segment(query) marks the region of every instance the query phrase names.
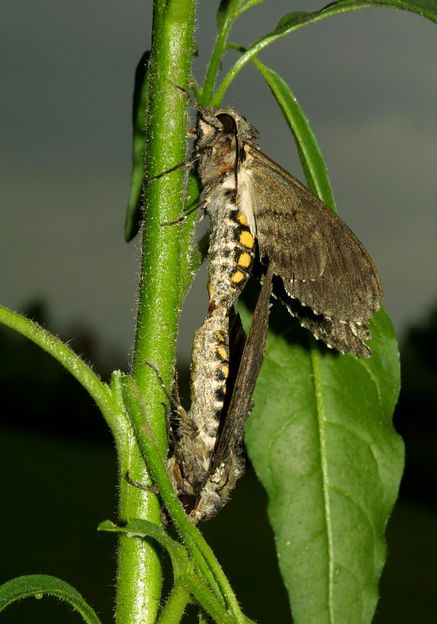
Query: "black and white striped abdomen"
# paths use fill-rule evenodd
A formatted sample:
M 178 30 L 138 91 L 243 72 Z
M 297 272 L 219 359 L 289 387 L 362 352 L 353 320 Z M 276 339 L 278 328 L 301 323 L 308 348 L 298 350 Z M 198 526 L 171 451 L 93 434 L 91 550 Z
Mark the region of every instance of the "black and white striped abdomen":
M 234 200 L 234 191 L 222 185 L 216 191 L 207 204 L 207 210 L 210 220 L 211 229 L 208 259 L 208 280 L 209 304 L 210 312 L 218 308 L 229 310 L 247 283 L 253 263 L 255 251 L 255 240 L 245 214 L 236 204 Z

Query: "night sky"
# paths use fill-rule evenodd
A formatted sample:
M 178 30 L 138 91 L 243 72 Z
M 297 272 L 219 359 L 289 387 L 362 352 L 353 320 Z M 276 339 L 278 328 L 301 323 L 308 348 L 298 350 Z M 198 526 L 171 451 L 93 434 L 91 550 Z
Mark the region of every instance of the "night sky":
M 2 226 L 0 231 L 1 303 L 17 310 L 39 298 L 48 304 L 54 327 L 68 333 L 68 328 L 82 326 L 97 334 L 102 351 L 117 351 L 127 357 L 132 345 L 138 268 L 138 241 L 127 245 L 123 238 L 123 224 L 130 177 L 131 97 L 135 66 L 143 51 L 149 46 L 152 2 L 134 0 L 124 3 L 113 0 L 83 2 L 3 0 L 0 9 L 2 95 L 0 99 L 2 126 L 1 154 Z M 288 81 L 310 120 L 326 158 L 340 214 L 367 247 L 382 276 L 385 292 L 385 305 L 401 335 L 408 324 L 425 316 L 437 295 L 436 247 L 437 77 L 437 39 L 435 25 L 415 14 L 377 8 L 331 18 L 303 29 L 267 49 L 260 58 Z M 252 66 L 248 66 L 228 93 L 224 104 L 235 106 L 259 129 L 262 150 L 302 179 L 302 173 L 293 144 L 275 101 Z M 322 2 L 267 1 L 244 14 L 230 39 L 246 45 L 274 27 L 280 16 L 290 11 L 322 7 Z M 200 79 L 214 36 L 216 2 L 200 2 L 197 36 L 199 55 L 194 61 L 196 75 Z M 184 315 L 182 354 L 187 358 L 194 328 L 199 326 L 206 311 L 205 283 L 198 279 Z

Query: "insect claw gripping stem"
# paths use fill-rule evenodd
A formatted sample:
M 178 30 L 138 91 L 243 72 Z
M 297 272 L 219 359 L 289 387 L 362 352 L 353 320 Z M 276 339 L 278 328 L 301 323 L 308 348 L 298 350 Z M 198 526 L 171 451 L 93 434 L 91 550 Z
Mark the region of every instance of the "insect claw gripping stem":
M 170 403 L 175 409 L 178 414 L 185 413 L 185 410 L 181 404 L 174 398 L 173 394 L 169 392 L 163 381 L 158 369 L 156 365 L 144 359 L 143 363 L 150 367 L 154 372 L 160 384 L 162 389 L 167 397 Z
M 133 485 L 132 486 L 144 491 L 159 495 L 159 492 L 156 486 L 150 485 L 146 485 L 132 479 L 130 476 L 129 470 L 128 469 L 125 473 L 125 479 L 129 485 Z

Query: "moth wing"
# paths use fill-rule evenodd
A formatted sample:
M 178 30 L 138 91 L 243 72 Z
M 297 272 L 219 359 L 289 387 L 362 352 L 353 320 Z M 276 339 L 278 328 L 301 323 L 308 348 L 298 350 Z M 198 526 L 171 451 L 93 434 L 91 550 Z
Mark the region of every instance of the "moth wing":
M 267 269 L 253 315 L 252 322 L 243 350 L 230 401 L 216 447 L 211 468 L 211 473 L 225 463 L 231 463 L 231 458 L 240 454 L 240 446 L 242 441 L 245 423 L 252 409 L 252 398 L 255 386 L 262 364 L 267 335 L 270 306 L 270 299 L 272 288 L 273 269 L 270 265 Z
M 250 168 L 251 181 L 249 185 L 261 260 L 266 256 L 273 267 L 274 273 L 282 278 L 286 292 L 304 305 L 309 306 L 314 313 L 344 321 L 359 323 L 367 321 L 379 307 L 382 296 L 382 289 L 379 277 L 371 259 L 363 246 L 344 222 L 295 178 L 255 148 L 246 144 L 246 150 L 251 157 Z

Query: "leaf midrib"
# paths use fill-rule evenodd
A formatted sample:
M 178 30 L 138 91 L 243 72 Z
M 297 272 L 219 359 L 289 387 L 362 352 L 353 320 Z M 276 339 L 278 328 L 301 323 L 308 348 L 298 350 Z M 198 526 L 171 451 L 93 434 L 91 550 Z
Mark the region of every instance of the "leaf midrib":
M 310 345 L 310 360 L 313 373 L 313 380 L 315 399 L 316 416 L 318 427 L 320 459 L 322 478 L 322 493 L 324 504 L 328 551 L 328 594 L 329 616 L 331 622 L 334 622 L 333 605 L 333 596 L 332 598 L 334 572 L 333 565 L 333 551 L 332 528 L 328 490 L 329 489 L 327 459 L 326 445 L 325 426 L 326 421 L 322 390 L 322 386 L 320 370 L 320 354 L 317 347 Z

